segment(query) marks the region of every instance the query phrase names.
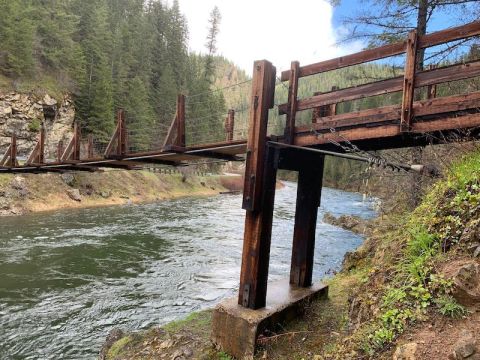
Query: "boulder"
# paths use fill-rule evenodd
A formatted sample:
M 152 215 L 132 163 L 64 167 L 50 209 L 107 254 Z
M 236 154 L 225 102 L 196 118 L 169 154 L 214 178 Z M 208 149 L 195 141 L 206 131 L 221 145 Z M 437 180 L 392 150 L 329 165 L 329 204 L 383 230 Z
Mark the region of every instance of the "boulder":
M 458 341 L 453 345 L 452 353 L 449 355 L 449 359 L 454 360 L 470 359 L 474 360 L 472 356 L 477 353 L 477 346 L 476 341 L 472 332 L 465 330 L 463 330 L 460 334 Z
M 415 353 L 416 355 L 417 347 L 418 347 L 417 343 L 413 342 L 409 343 L 398 346 L 393 356 L 393 360 L 415 360 L 416 358 Z
M 456 271 L 453 274 L 452 278 L 454 286 L 452 296 L 461 304 L 466 306 L 478 304 L 480 300 L 480 265 L 473 260 L 458 267 Z
M 82 201 L 82 197 L 79 189 L 69 189 L 71 190 L 67 190 L 67 194 L 71 199 L 75 201 L 80 202 Z
M 51 97 L 47 94 L 46 94 L 43 99 L 42 103 L 46 106 L 52 106 L 57 105 L 57 101 Z
M 26 185 L 25 178 L 21 176 L 15 176 L 12 180 L 10 184 L 13 189 L 18 190 L 26 190 Z

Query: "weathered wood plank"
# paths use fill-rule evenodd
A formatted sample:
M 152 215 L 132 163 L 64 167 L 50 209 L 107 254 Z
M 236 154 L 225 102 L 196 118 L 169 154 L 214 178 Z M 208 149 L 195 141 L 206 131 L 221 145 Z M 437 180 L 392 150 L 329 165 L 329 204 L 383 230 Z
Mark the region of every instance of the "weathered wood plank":
M 303 77 L 346 67 L 393 56 L 401 54 L 405 52 L 405 42 L 399 42 L 397 43 L 391 44 L 363 51 L 329 60 L 324 61 L 309 65 L 304 66 L 300 68 L 300 77 Z M 281 81 L 287 81 L 290 77 L 291 70 L 282 72 L 281 77 Z
M 404 53 L 406 49 L 406 43 L 405 41 L 366 50 L 356 53 L 329 60 L 324 61 L 304 66 L 300 68 L 300 77 L 308 76 L 337 69 L 390 57 Z M 465 25 L 428 34 L 419 37 L 418 42 L 418 48 L 424 48 L 439 45 L 444 43 L 474 36 L 480 35 L 480 22 L 476 21 Z M 287 81 L 290 77 L 290 70 L 281 73 L 281 81 Z
M 274 148 L 269 147 L 266 151 L 264 162 L 264 170 L 262 174 L 263 188 L 263 193 L 259 203 L 259 210 L 246 212 L 240 281 L 238 304 L 251 309 L 258 309 L 266 306 L 266 299 L 272 228 L 274 203 L 277 171 L 276 165 L 278 158 L 279 150 Z
M 291 67 L 289 83 L 288 99 L 287 110 L 287 115 L 286 124 L 284 132 L 284 141 L 289 144 L 293 144 L 297 107 L 298 84 L 299 76 L 299 71 L 300 65 L 298 61 L 291 62 Z
M 298 100 L 297 111 L 302 111 L 329 104 L 355 100 L 385 94 L 402 91 L 404 78 L 401 76 L 384 80 L 324 93 L 307 98 Z M 460 80 L 476 76 L 480 76 L 480 60 L 463 64 L 457 64 L 440 68 L 418 72 L 416 76 L 415 88 L 447 82 Z M 279 107 L 280 114 L 284 114 L 287 108 L 287 104 L 281 104 Z
M 267 61 L 256 61 L 254 67 L 254 76 L 252 82 L 252 94 L 247 145 L 247 152 L 244 189 L 243 202 L 243 209 L 250 211 L 257 210 L 260 197 L 262 193 L 262 177 L 267 136 L 268 115 L 268 111 L 273 105 L 273 96 L 275 85 L 275 69 L 271 63 Z
M 409 33 L 407 41 L 407 51 L 404 75 L 402 105 L 400 126 L 402 131 L 408 131 L 410 128 L 412 117 L 413 117 L 412 108 L 414 100 L 415 84 L 416 61 L 417 57 L 417 32 L 414 30 Z

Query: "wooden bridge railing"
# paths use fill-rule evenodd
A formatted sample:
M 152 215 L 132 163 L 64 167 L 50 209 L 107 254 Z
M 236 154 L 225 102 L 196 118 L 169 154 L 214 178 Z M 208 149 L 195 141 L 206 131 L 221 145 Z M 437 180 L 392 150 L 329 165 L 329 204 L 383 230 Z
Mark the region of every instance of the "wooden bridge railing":
M 375 121 L 375 117 L 382 121 L 399 119 L 401 131 L 409 131 L 415 114 L 414 89 L 422 87 L 431 87 L 437 84 L 480 76 L 480 60 L 425 70 L 416 70 L 418 50 L 442 44 L 475 36 L 480 34 L 480 22 L 474 22 L 466 25 L 429 34 L 422 36 L 418 36 L 415 31 L 410 32 L 405 41 L 392 44 L 346 56 L 301 67 L 297 61 L 292 62 L 290 70 L 282 73 L 281 80 L 289 82 L 289 89 L 288 102 L 279 106 L 280 114 L 286 114 L 285 143 L 293 143 L 294 134 L 299 131 L 306 130 L 306 126 L 296 129 L 296 116 L 297 112 L 313 109 L 338 103 L 398 92 L 403 92 L 402 103 L 400 107 L 386 107 L 355 112 L 350 114 L 332 115 L 323 120 L 316 129 L 322 129 L 327 125 L 331 127 L 361 125 L 368 121 Z M 337 89 L 323 93 L 317 93 L 310 97 L 303 99 L 297 99 L 299 78 L 386 58 L 402 54 L 406 55 L 404 75 L 388 79 L 342 89 Z M 437 105 L 449 103 L 449 101 L 440 101 Z M 450 103 L 458 100 L 452 97 Z

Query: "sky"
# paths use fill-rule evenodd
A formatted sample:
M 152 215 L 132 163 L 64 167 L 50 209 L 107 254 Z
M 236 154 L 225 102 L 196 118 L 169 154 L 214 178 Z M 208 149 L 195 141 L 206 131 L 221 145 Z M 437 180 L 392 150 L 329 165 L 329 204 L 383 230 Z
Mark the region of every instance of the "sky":
M 319 0 L 179 0 L 181 10 L 187 18 L 190 33 L 189 46 L 192 51 L 205 53 L 205 47 L 209 15 L 216 4 L 219 8 L 222 16 L 217 46 L 218 55 L 222 55 L 231 60 L 249 73 L 253 70 L 253 61 L 265 59 L 270 61 L 280 70 L 289 69 L 291 61 L 298 60 L 301 64 L 308 64 L 358 51 L 364 46 L 360 42 L 339 47 L 335 44 L 342 27 L 334 26 L 333 8 L 327 1 Z

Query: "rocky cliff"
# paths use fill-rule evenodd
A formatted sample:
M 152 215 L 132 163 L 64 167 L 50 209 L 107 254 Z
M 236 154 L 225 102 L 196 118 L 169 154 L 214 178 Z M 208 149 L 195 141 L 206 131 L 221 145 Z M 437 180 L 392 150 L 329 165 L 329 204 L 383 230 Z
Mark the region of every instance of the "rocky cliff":
M 46 154 L 47 158 L 53 158 L 58 142 L 63 139 L 68 139 L 71 137 L 75 111 L 72 99 L 67 95 L 60 101 L 54 99 L 47 94 L 43 98 L 30 94 L 23 94 L 11 92 L 12 93 L 0 93 L 0 155 L 4 152 L 10 143 L 12 134 L 15 133 L 17 137 L 18 156 L 28 156 L 32 150 L 36 143 L 42 122 L 45 124 L 47 136 L 46 139 Z

